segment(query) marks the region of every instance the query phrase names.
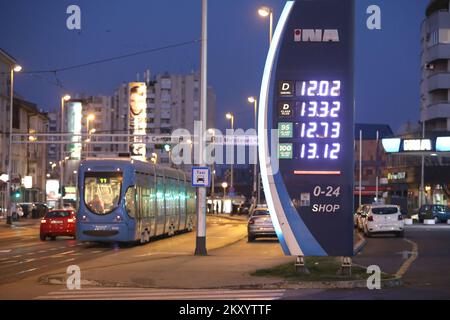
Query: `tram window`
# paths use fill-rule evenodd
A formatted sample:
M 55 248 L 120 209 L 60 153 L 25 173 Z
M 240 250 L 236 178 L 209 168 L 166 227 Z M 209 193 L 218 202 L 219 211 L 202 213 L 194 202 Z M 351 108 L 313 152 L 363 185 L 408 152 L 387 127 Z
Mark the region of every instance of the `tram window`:
M 84 184 L 84 200 L 87 207 L 91 212 L 101 215 L 104 215 L 112 212 L 119 205 L 122 181 L 122 175 L 118 173 L 92 172 L 94 173 L 86 173 Z
M 127 212 L 130 217 L 134 218 L 136 215 L 136 207 L 135 194 L 135 190 L 134 186 L 130 187 L 129 187 L 126 193 L 125 198 L 125 207 Z

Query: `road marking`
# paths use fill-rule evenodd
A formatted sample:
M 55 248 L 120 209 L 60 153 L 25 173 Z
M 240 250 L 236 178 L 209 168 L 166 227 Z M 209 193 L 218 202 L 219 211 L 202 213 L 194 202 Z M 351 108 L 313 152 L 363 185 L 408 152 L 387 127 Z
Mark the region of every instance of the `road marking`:
M 30 272 L 37 270 L 37 268 L 34 268 L 26 270 L 16 273 L 16 275 L 17 275 Z
M 75 251 L 73 250 L 69 251 L 68 251 L 61 253 L 57 254 L 59 255 L 65 255 L 73 253 L 75 253 Z
M 408 239 L 404 239 L 404 240 L 412 245 L 411 255 L 402 265 L 395 275 L 397 277 L 402 277 L 408 270 L 414 261 L 417 259 L 418 255 L 418 244 L 413 241 Z
M 193 253 L 191 252 L 151 252 L 149 253 L 148 253 L 140 255 L 136 255 L 133 257 L 143 257 L 148 256 L 165 255 L 190 255 Z
M 135 288 L 88 288 L 80 290 L 69 290 L 65 289 L 60 291 L 51 292 L 44 296 L 39 296 L 33 299 L 42 300 L 58 300 L 62 299 L 67 300 L 133 300 L 211 300 L 273 300 L 282 298 L 285 290 L 242 290 L 188 289 L 157 289 Z

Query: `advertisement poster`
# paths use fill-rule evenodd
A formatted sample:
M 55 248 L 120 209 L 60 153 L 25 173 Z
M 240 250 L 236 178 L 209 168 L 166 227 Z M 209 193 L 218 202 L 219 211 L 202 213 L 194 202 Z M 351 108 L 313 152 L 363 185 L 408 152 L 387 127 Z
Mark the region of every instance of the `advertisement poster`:
M 146 121 L 146 114 L 147 102 L 146 104 L 147 95 L 146 90 L 147 92 L 146 84 L 139 82 L 129 83 L 129 130 L 130 134 L 135 135 L 145 135 L 147 126 Z M 131 137 L 130 151 L 132 159 L 144 161 L 146 160 L 146 145 L 142 141 L 142 137 Z

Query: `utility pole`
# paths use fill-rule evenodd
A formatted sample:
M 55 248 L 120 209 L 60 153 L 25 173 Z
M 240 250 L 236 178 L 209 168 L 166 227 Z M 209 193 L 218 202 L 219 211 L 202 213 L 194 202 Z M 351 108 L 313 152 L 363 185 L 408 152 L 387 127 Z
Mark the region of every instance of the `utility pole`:
M 203 167 L 205 166 L 204 148 L 205 149 L 203 136 L 207 123 L 207 21 L 207 0 L 202 0 L 202 30 L 201 53 L 201 92 L 200 115 L 200 131 L 198 139 L 199 165 Z M 197 230 L 195 256 L 203 256 L 207 255 L 206 244 L 206 187 L 198 187 L 197 208 Z

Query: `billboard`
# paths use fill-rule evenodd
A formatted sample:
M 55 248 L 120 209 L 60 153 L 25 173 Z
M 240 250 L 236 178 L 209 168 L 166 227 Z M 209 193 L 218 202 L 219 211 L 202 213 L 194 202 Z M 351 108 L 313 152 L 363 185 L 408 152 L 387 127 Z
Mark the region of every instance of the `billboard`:
M 79 136 L 82 131 L 82 103 L 78 101 L 70 101 L 66 103 L 67 117 L 67 129 L 69 133 L 79 134 L 76 136 L 72 136 L 71 139 L 72 142 L 69 146 L 70 159 L 74 160 L 80 160 L 81 158 L 82 145 L 81 142 L 81 136 Z
M 129 133 L 135 135 L 145 135 L 147 126 L 146 112 L 147 106 L 147 88 L 145 83 L 139 82 L 129 83 L 128 93 L 129 101 Z M 144 161 L 146 160 L 146 146 L 140 138 L 132 137 L 130 145 L 130 152 L 132 159 Z
M 260 143 L 259 154 L 262 177 L 267 201 L 276 230 L 285 254 L 299 256 L 353 256 L 353 232 L 354 116 L 353 46 L 354 40 L 354 0 L 299 0 L 287 2 L 274 35 L 267 59 L 261 90 L 259 116 L 259 128 L 269 128 L 265 132 L 261 129 L 258 134 Z M 279 169 L 270 161 L 271 157 L 278 160 Z M 273 130 L 277 130 L 276 140 L 271 135 Z
M 52 201 L 57 201 L 60 199 L 59 188 L 59 180 L 51 179 L 47 180 L 46 181 L 46 196 L 47 202 Z

